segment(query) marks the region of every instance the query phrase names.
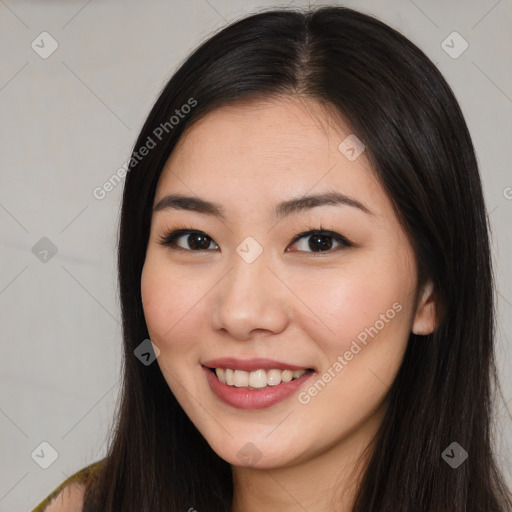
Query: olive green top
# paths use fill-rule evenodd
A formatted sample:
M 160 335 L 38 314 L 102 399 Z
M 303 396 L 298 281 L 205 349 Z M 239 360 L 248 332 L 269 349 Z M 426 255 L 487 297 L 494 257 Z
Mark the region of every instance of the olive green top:
M 87 485 L 98 472 L 101 467 L 102 461 L 99 461 L 88 466 L 73 474 L 61 484 L 30 512 L 44 512 L 46 508 L 66 486 L 72 483 L 78 483 Z

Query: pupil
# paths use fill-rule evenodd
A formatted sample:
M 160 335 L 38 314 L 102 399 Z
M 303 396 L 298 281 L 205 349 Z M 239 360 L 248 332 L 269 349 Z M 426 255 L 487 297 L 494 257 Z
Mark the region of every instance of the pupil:
M 209 245 L 208 237 L 205 236 L 200 234 L 192 234 L 194 235 L 189 235 L 189 245 L 192 249 L 196 249 L 203 250 L 207 249 Z M 199 240 L 199 243 L 196 243 L 197 240 Z M 191 243 L 190 240 L 194 240 Z
M 310 239 L 309 247 L 313 250 L 317 249 L 319 247 L 324 250 L 329 250 L 332 246 L 332 241 L 330 236 L 328 235 L 312 235 Z

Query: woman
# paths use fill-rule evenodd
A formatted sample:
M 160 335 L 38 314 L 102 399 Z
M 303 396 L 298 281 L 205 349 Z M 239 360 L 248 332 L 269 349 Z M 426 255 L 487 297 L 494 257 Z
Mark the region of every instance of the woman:
M 184 62 L 165 87 L 141 130 L 127 172 L 122 206 L 119 245 L 119 275 L 125 350 L 124 380 L 120 408 L 106 458 L 84 469 L 62 485 L 49 498 L 60 496 L 46 510 L 113 511 L 226 511 L 285 510 L 382 512 L 511 511 L 512 499 L 496 464 L 491 441 L 492 385 L 497 384 L 494 364 L 493 291 L 486 210 L 472 142 L 456 99 L 437 69 L 419 49 L 390 27 L 367 15 L 341 7 L 324 7 L 308 11 L 272 10 L 238 20 L 209 39 Z

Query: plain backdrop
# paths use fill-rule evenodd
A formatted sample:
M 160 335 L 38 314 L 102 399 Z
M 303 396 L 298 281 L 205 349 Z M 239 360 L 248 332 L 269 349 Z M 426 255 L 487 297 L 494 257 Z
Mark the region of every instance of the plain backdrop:
M 190 51 L 213 32 L 242 15 L 276 6 L 307 6 L 307 2 L 268 2 L 224 0 L 53 0 L 0 0 L 0 225 L 1 229 L 0 294 L 0 512 L 29 511 L 68 476 L 104 456 L 119 389 L 122 347 L 116 269 L 116 243 L 122 183 L 99 201 L 92 193 L 126 162 L 138 133 L 161 88 Z M 381 18 L 416 43 L 436 64 L 454 90 L 465 115 L 476 149 L 491 221 L 498 302 L 498 365 L 506 402 L 512 398 L 511 359 L 512 321 L 511 237 L 512 201 L 512 69 L 510 53 L 512 46 L 512 1 L 504 0 L 480 1 L 410 0 L 364 1 L 342 3 Z M 505 476 L 511 483 L 512 424 L 501 402 L 497 443 Z

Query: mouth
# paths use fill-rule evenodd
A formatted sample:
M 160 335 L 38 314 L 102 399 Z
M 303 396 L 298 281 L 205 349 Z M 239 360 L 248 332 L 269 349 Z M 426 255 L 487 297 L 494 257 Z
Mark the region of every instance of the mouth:
M 211 390 L 217 398 L 226 404 L 238 409 L 255 410 L 269 408 L 290 398 L 313 377 L 316 371 L 310 368 L 290 369 L 271 368 L 267 369 L 260 368 L 256 370 L 248 371 L 237 369 L 224 368 L 219 366 L 209 367 L 203 364 L 201 366 Z
M 275 368 L 265 369 L 261 368 L 256 370 L 250 371 L 221 367 L 210 367 L 202 365 L 213 374 L 221 383 L 234 388 L 238 388 L 248 390 L 261 390 L 297 380 L 307 374 L 316 372 L 311 368 L 307 368 L 295 370 Z

